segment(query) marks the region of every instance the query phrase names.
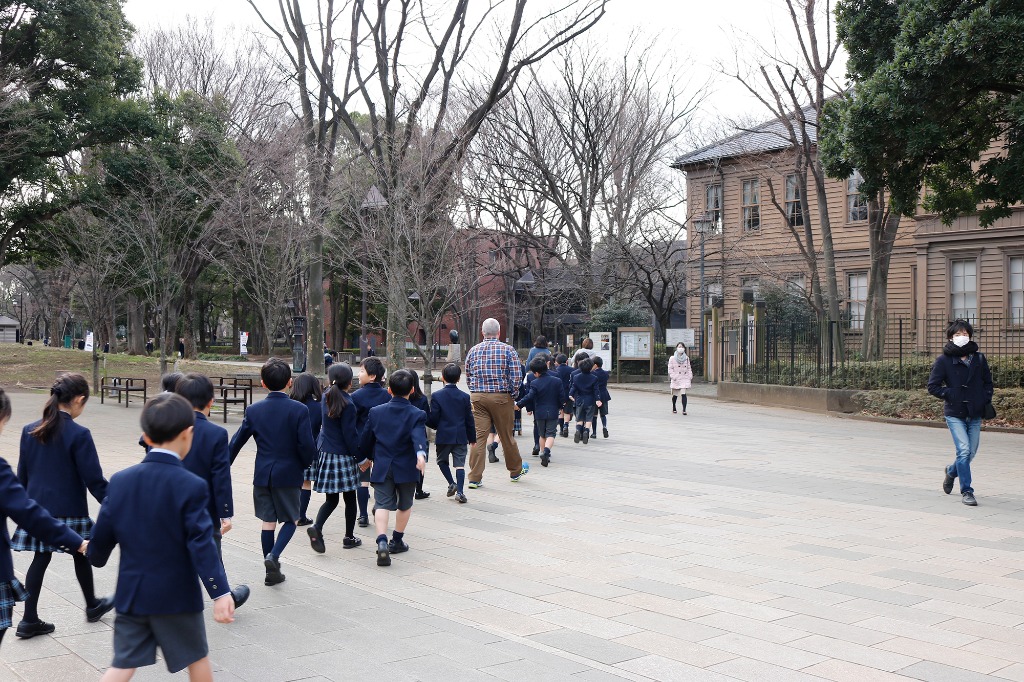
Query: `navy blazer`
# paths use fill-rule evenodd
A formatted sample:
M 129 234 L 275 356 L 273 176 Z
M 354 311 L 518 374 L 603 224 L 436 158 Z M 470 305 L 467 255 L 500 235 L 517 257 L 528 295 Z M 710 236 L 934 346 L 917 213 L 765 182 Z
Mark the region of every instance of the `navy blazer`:
M 322 409 L 321 402 L 310 397 L 303 404 L 307 407 L 314 443 L 318 439 L 322 426 Z
M 610 399 L 610 395 L 608 391 L 609 372 L 602 368 L 594 367 L 591 372 L 597 379 L 598 383 L 599 399 L 606 404 Z
M 435 443 L 443 445 L 458 445 L 476 442 L 476 428 L 472 410 L 471 397 L 453 384 L 447 384 L 439 390 L 432 392 L 426 425 L 436 430 Z
M 569 395 L 575 399 L 575 406 L 583 406 L 594 405 L 600 398 L 598 387 L 598 379 L 591 373 L 587 373 L 580 371 L 573 372 Z
M 303 404 L 290 399 L 284 392 L 269 392 L 265 399 L 252 405 L 247 409 L 241 425 L 232 438 L 229 445 L 232 464 L 241 449 L 251 436 L 255 438 L 257 446 L 253 485 L 267 487 L 301 487 L 305 470 L 317 457 L 316 447 L 313 440 L 308 408 Z
M 358 431 L 356 421 L 356 407 L 351 400 L 351 396 L 346 395 L 348 403 L 337 418 L 328 417 L 328 408 L 325 394 L 321 401 L 321 417 L 322 425 L 317 442 L 317 447 L 320 451 L 339 455 L 358 456 Z
M 565 389 L 567 397 L 568 396 L 571 382 L 571 377 L 573 370 L 568 364 L 564 365 L 558 364 L 553 371 L 555 374 L 562 382 Z
M 61 425 L 45 444 L 29 434 L 40 422 L 34 422 L 24 427 L 22 432 L 17 472 L 19 480 L 29 496 L 55 517 L 89 517 L 86 489 L 99 502 L 106 496 L 107 482 L 103 475 L 95 445 L 89 430 L 75 422 L 69 414 L 62 411 L 60 415 Z
M 143 461 L 114 475 L 93 530 L 88 549 L 89 560 L 96 567 L 104 566 L 116 544 L 121 546 L 115 601 L 116 612 L 137 615 L 158 615 L 199 612 L 203 610 L 202 585 L 212 599 L 230 593 L 230 588 L 213 539 L 213 523 L 207 510 L 208 495 L 206 482 L 185 469 L 175 454 L 161 450 L 151 450 Z
M 83 539 L 63 523 L 55 519 L 43 508 L 29 497 L 8 463 L 0 457 L 0 582 L 10 582 L 15 578 L 10 547 L 10 537 L 8 533 L 7 516 L 33 537 L 72 554 L 81 546 Z
M 195 420 L 192 446 L 183 462 L 185 468 L 207 482 L 209 498 L 208 510 L 216 532 L 220 529 L 219 519 L 233 518 L 233 497 L 230 467 L 231 459 L 228 447 L 228 434 L 225 429 L 209 421 L 205 414 L 197 410 L 195 414 Z
M 937 358 L 930 373 L 927 388 L 930 394 L 945 401 L 944 416 L 956 417 L 964 419 L 982 417 L 984 405 L 992 400 L 994 386 L 990 368 L 983 353 L 975 353 L 969 365 L 965 365 L 961 358 L 952 356 L 945 353 Z
M 428 445 L 425 427 L 426 414 L 404 398 L 394 397 L 389 403 L 378 406 L 370 410 L 366 425 L 360 437 L 360 451 L 373 461 L 370 483 L 380 483 L 386 481 L 389 470 L 395 483 L 410 483 L 419 481 L 419 472 L 416 467 L 417 461 L 417 452 L 427 452 Z
M 562 407 L 567 399 L 565 389 L 560 379 L 552 374 L 545 373 L 539 377 L 534 377 L 527 385 L 528 389 L 526 395 L 520 400 L 516 404 L 533 412 L 536 419 L 557 419 Z
M 367 421 L 369 410 L 377 406 L 388 403 L 391 399 L 391 396 L 383 386 L 375 382 L 364 385 L 351 394 L 351 398 L 356 407 L 357 432 L 361 435 Z

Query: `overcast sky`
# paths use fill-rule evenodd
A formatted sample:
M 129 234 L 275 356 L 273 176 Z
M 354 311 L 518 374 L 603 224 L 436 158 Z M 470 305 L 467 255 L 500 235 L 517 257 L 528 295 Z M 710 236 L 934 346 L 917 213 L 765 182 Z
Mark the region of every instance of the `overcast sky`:
M 607 14 L 598 25 L 602 40 L 606 40 L 610 50 L 625 49 L 625 38 L 634 28 L 645 34 L 657 35 L 660 49 L 668 53 L 681 80 L 699 83 L 712 79 L 712 92 L 705 101 L 702 117 L 709 125 L 720 119 L 763 119 L 767 115 L 739 84 L 716 74 L 715 64 L 721 62 L 732 63 L 737 51 L 748 59 L 756 54 L 755 41 L 768 46 L 774 43 L 773 35 L 789 36 L 792 32 L 783 0 L 619 0 L 610 0 Z M 189 14 L 202 17 L 212 15 L 217 24 L 259 29 L 255 14 L 245 0 L 175 0 L 171 3 L 152 0 L 126 0 L 125 11 L 130 21 L 141 29 L 155 24 L 170 25 L 181 21 Z M 835 73 L 842 74 L 841 64 Z M 260 0 L 265 5 L 272 0 Z M 542 4 L 551 0 L 539 0 Z

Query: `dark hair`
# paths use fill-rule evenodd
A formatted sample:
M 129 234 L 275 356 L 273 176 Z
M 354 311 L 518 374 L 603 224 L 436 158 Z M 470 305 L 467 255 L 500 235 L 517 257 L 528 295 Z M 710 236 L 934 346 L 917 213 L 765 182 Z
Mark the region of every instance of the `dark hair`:
M 588 357 L 583 359 L 578 363 L 577 367 L 581 372 L 586 373 L 590 373 L 593 367 L 593 360 Z
M 414 374 L 410 370 L 404 369 L 400 369 L 390 375 L 389 382 L 389 387 L 393 395 L 399 397 L 411 397 L 410 395 L 413 391 L 417 382 Z
M 536 356 L 530 363 L 529 370 L 534 373 L 543 374 L 547 372 L 547 363 L 544 357 L 540 356 Z
M 50 396 L 44 406 L 42 419 L 30 435 L 45 444 L 59 429 L 62 423 L 59 407 L 70 403 L 75 397 L 84 396 L 87 401 L 90 394 L 90 388 L 88 383 L 82 375 L 75 373 L 66 373 L 59 376 L 50 389 Z
M 183 377 L 183 374 L 179 372 L 172 372 L 165 375 L 161 378 L 161 390 L 165 392 L 175 392 L 178 381 Z
M 596 357 L 592 358 L 593 362 L 596 367 L 603 367 L 603 358 L 600 356 L 594 356 Z
M 567 364 L 568 360 L 568 358 L 564 353 L 560 353 L 556 358 L 556 363 L 559 364 Z
M 291 391 L 289 395 L 291 399 L 304 403 L 311 398 L 317 401 L 320 401 L 321 391 L 321 386 L 319 381 L 313 374 L 303 372 L 294 377 Z
M 578 368 L 583 359 L 590 359 L 591 356 L 584 350 L 580 349 L 573 357 L 573 365 Z
M 334 419 L 340 418 L 342 412 L 351 402 L 348 396 L 347 392 L 351 385 L 353 377 L 353 371 L 349 363 L 334 363 L 328 370 L 328 380 L 329 384 L 324 398 L 327 408 L 327 417 Z
M 413 380 L 413 393 L 409 397 L 410 400 L 417 400 L 424 396 L 421 386 L 420 380 L 418 375 L 415 371 L 407 370 L 412 374 Z
M 190 373 L 181 377 L 174 388 L 174 392 L 188 400 L 194 410 L 203 410 L 210 404 L 214 397 L 214 387 L 211 380 L 207 376 L 196 373 Z
M 10 400 L 6 393 L 0 387 L 0 424 L 10 419 L 12 415 L 12 409 Z
M 534 347 L 539 348 L 548 348 L 548 341 L 545 336 L 541 335 L 536 338 L 534 343 Z
M 582 340 L 581 347 L 584 349 L 593 349 L 593 340 L 588 337 Z
M 195 419 L 193 408 L 185 398 L 175 393 L 162 393 L 149 400 L 144 407 L 140 419 L 143 432 L 154 444 L 162 444 L 170 442 L 186 429 L 194 425 Z
M 381 382 L 385 374 L 385 369 L 382 361 L 375 357 L 368 357 L 362 361 L 361 366 L 364 372 L 368 375 L 375 377 L 375 381 L 379 383 Z
M 454 384 L 458 383 L 462 372 L 460 366 L 454 363 L 448 363 L 442 370 L 442 377 L 447 383 Z
M 260 373 L 262 382 L 267 389 L 273 391 L 281 391 L 286 388 L 291 377 L 292 373 L 291 367 L 283 360 L 279 358 L 274 357 L 267 360 L 262 367 Z
M 973 327 L 967 320 L 961 319 L 955 319 L 946 330 L 947 339 L 952 339 L 956 332 L 965 331 L 969 337 L 973 339 L 974 331 Z

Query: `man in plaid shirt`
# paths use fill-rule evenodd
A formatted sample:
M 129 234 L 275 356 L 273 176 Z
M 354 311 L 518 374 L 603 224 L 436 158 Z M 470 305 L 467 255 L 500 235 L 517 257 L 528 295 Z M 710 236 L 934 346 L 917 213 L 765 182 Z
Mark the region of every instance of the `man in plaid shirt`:
M 518 355 L 514 348 L 498 340 L 500 325 L 496 319 L 489 318 L 482 323 L 483 341 L 472 348 L 466 356 L 465 369 L 473 408 L 477 437 L 470 453 L 469 488 L 478 488 L 482 486 L 482 478 L 486 462 L 485 449 L 488 435 L 493 424 L 502 444 L 505 462 L 512 482 L 517 482 L 529 472 L 529 465 L 522 461 L 513 433 L 514 412 L 514 400 L 521 382 L 521 369 Z

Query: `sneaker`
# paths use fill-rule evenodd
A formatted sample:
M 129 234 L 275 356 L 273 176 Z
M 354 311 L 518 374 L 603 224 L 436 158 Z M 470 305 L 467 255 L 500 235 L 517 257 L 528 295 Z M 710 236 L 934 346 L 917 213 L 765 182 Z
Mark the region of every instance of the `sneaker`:
M 603 428 L 603 436 L 605 439 L 609 438 L 609 433 L 607 428 Z
M 574 443 L 580 443 L 582 438 L 582 430 L 578 429 L 575 432 L 574 439 Z
M 547 467 L 549 466 L 550 458 L 550 454 L 546 453 L 541 456 L 541 463 L 543 467 Z
M 529 464 L 524 462 L 521 471 L 518 475 L 509 477 L 512 482 L 517 482 L 529 473 Z
M 468 502 L 468 500 L 465 494 L 461 493 L 457 493 L 456 496 L 455 496 L 459 503 L 463 504 Z
M 483 483 L 481 482 L 469 481 L 468 484 L 468 488 L 473 489 L 477 489 L 483 487 Z
M 301 517 L 296 523 L 297 526 L 307 526 L 311 525 L 315 522 L 308 517 Z
M 357 522 L 359 527 L 368 527 L 369 525 L 367 516 L 359 516 Z
M 265 557 L 264 563 L 266 570 L 265 586 L 271 586 L 279 584 L 285 581 L 285 575 L 281 572 L 279 559 L 277 559 L 269 552 Z
M 590 430 L 588 429 L 584 429 L 582 436 L 582 441 L 585 445 L 589 442 L 590 436 Z
M 972 492 L 970 491 L 962 493 L 962 501 L 964 505 L 971 506 L 977 506 L 977 502 Z
M 954 484 L 955 479 L 951 476 L 950 476 L 946 470 L 944 470 L 944 478 L 942 486 L 943 492 L 946 494 L 951 494 Z
M 402 540 L 397 540 L 393 538 L 389 541 L 388 546 L 389 552 L 392 554 L 403 553 L 409 551 L 409 545 Z
M 531 453 L 533 457 L 538 457 L 540 454 L 540 450 L 538 447 L 534 447 Z
M 389 544 L 387 540 L 383 539 L 377 541 L 377 566 L 391 566 L 391 561 L 389 549 Z
M 361 546 L 362 540 L 358 537 L 352 536 L 343 538 L 343 548 L 346 549 L 355 548 Z
M 87 622 L 93 623 L 98 621 L 107 613 L 114 608 L 114 596 L 102 597 L 93 607 L 86 608 L 86 612 Z
M 52 623 L 48 623 L 41 620 L 32 622 L 22 620 L 17 627 L 16 636 L 22 639 L 29 639 L 39 635 L 49 634 L 55 632 L 55 627 Z
M 448 486 L 447 494 L 446 495 L 447 497 L 451 497 L 455 495 L 457 491 L 457 485 L 453 483 Z
M 251 593 L 250 588 L 246 585 L 242 584 L 237 586 L 230 591 L 234 604 L 236 610 L 246 603 Z
M 316 552 L 323 554 L 326 550 L 322 534 L 318 528 L 314 525 L 312 525 L 307 528 L 307 533 L 310 539 L 312 549 Z
M 420 500 L 429 498 L 431 493 L 426 491 L 420 491 L 415 493 L 414 497 L 416 500 Z

